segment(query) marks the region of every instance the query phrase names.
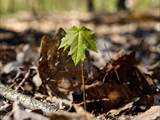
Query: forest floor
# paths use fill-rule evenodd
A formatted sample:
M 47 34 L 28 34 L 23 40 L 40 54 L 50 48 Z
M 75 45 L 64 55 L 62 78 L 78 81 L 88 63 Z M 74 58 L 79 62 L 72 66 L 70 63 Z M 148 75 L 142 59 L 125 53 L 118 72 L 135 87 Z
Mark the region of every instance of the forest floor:
M 72 12 L 64 14 L 40 15 L 33 15 L 26 13 L 19 13 L 17 17 L 1 18 L 0 25 L 0 119 L 7 120 L 64 120 L 141 120 L 160 120 L 160 14 L 157 10 L 142 14 L 134 13 L 120 12 L 112 14 L 83 14 Z M 83 69 L 85 82 L 86 100 L 86 111 L 84 108 L 83 94 L 82 93 L 83 89 L 81 80 L 82 78 L 81 70 L 80 66 L 74 66 L 73 62 L 63 52 L 58 49 L 60 38 L 65 34 L 63 30 L 71 27 L 74 25 L 86 26 L 95 32 L 98 51 L 96 52 L 88 51 L 86 60 Z

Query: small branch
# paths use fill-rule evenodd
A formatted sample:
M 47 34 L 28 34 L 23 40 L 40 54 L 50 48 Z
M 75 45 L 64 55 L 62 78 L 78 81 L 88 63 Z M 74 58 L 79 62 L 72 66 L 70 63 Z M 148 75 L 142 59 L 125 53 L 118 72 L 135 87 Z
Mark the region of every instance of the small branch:
M 25 76 L 16 88 L 15 90 L 17 91 L 24 83 L 30 76 L 31 72 L 31 70 L 29 69 Z
M 55 112 L 59 110 L 59 104 L 57 103 L 51 104 L 42 102 L 23 94 L 17 92 L 17 91 L 10 88 L 6 86 L 4 86 L 0 81 L 0 95 L 12 101 L 17 101 L 17 100 L 25 107 L 33 110 L 36 109 L 40 109 L 44 112 L 46 113 L 51 112 Z
M 76 113 L 72 113 L 65 111 L 59 109 L 59 103 L 51 104 L 42 102 L 30 97 L 17 92 L 17 91 L 12 89 L 7 86 L 3 85 L 0 81 L 0 95 L 12 101 L 17 101 L 18 98 L 18 102 L 22 104 L 23 106 L 32 110 L 36 109 L 40 109 L 45 113 L 46 113 L 47 117 L 48 115 L 50 119 L 51 118 L 58 120 L 61 120 L 63 118 L 67 120 L 82 120 L 86 119 L 86 115 L 81 115 Z M 99 120 L 94 118 L 90 118 L 86 120 Z

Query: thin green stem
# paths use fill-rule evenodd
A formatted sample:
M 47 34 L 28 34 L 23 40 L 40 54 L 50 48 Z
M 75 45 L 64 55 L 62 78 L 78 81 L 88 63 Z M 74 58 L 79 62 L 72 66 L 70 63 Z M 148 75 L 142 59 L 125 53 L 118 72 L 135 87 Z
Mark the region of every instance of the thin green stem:
M 82 85 L 83 97 L 84 107 L 85 111 L 87 107 L 86 106 L 86 94 L 85 91 L 86 93 L 85 89 L 85 85 L 84 76 L 84 72 L 83 67 L 84 69 L 83 64 L 82 62 L 81 64 L 81 68 L 82 76 L 81 74 L 82 81 Z

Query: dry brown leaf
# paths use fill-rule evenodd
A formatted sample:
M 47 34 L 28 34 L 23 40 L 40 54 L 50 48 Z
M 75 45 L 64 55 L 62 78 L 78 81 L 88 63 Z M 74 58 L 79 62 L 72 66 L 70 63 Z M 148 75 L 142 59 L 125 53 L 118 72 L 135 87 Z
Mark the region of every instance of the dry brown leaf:
M 23 109 L 19 106 L 17 102 L 15 102 L 13 106 L 13 116 L 14 120 L 24 120 L 28 119 L 33 120 L 50 120 L 46 117 L 42 116 L 42 115 L 31 112 L 28 112 Z

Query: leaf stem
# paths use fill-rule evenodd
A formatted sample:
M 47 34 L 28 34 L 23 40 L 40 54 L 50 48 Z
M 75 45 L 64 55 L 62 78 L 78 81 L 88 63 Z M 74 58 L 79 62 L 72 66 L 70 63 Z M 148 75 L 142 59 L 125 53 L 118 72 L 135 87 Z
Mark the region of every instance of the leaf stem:
M 82 81 L 82 85 L 83 97 L 84 107 L 85 111 L 87 107 L 86 106 L 86 94 L 85 91 L 86 93 L 85 89 L 85 85 L 84 76 L 84 72 L 83 67 L 84 69 L 83 64 L 82 62 L 81 64 L 81 68 L 82 76 L 81 74 Z

